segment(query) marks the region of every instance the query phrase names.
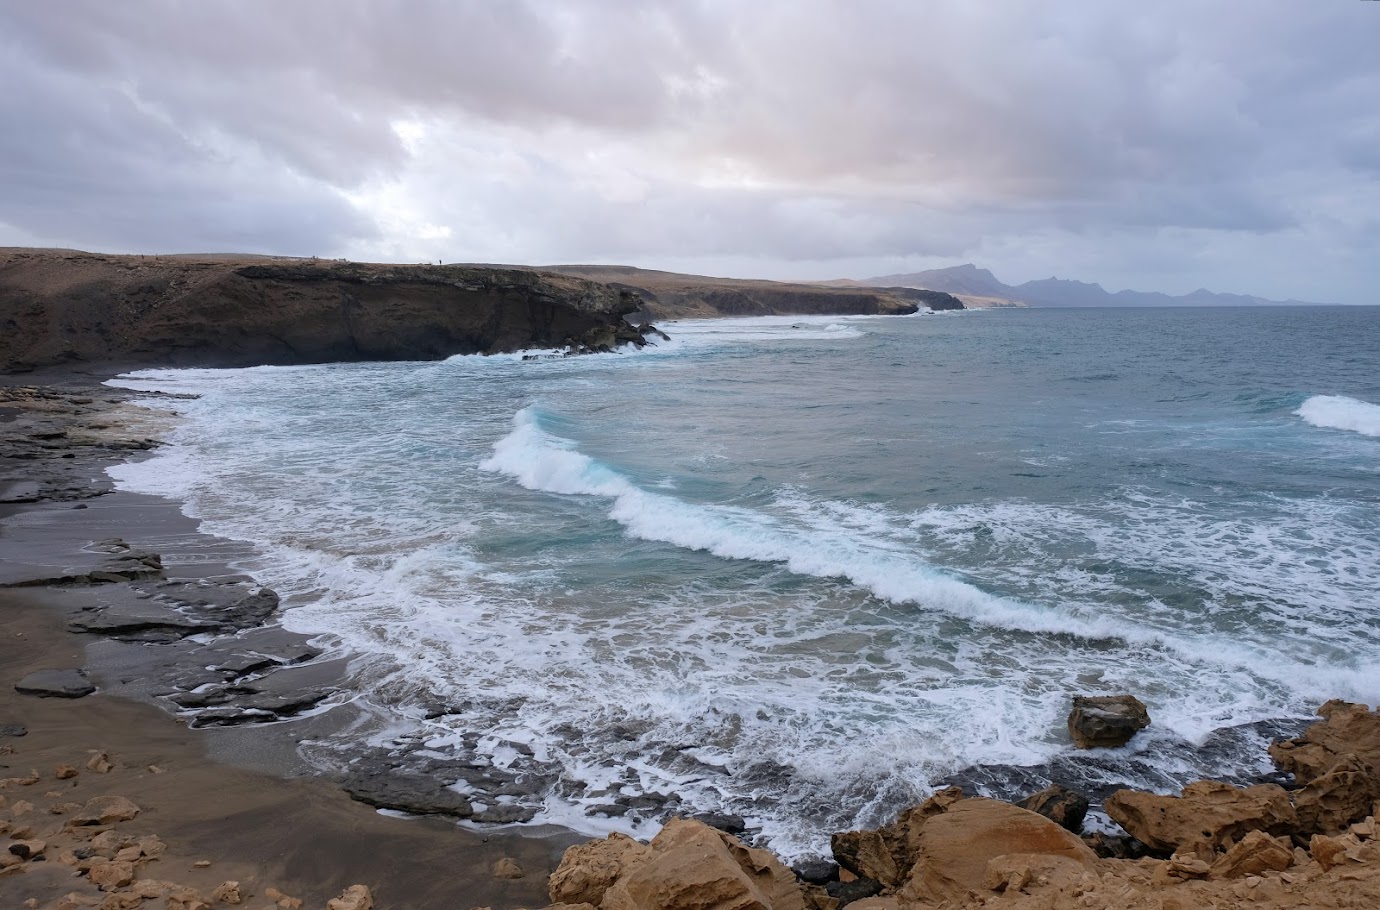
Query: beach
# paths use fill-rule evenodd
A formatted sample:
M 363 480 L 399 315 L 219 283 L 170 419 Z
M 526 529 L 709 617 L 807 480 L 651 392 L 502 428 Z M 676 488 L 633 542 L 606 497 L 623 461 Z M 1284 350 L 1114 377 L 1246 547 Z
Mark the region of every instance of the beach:
M 108 795 L 124 796 L 141 808 L 138 817 L 120 825 L 122 834 L 161 837 L 168 850 L 140 867 L 140 876 L 174 881 L 204 895 L 233 880 L 250 906 L 269 906 L 267 888 L 321 907 L 352 884 L 367 884 L 382 907 L 477 906 L 520 907 L 546 904 L 546 878 L 571 838 L 474 833 L 442 819 L 391 817 L 352 799 L 335 784 L 307 773 L 292 749 L 296 732 L 257 730 L 250 734 L 190 729 L 147 699 L 158 683 L 159 645 L 114 642 L 66 630 L 68 619 L 127 582 L 0 587 L 5 629 L 0 645 L 0 723 L 22 725 L 26 735 L 0 737 L 5 777 L 25 777 L 34 770 L 37 782 L 5 788 L 9 816 L 19 798 L 35 807 L 23 820 L 38 839 L 61 840 L 64 816 L 49 813 L 50 807 Z M 39 441 L 42 457 L 7 460 L 7 498 L 61 497 L 0 506 L 0 544 L 6 585 L 94 566 L 99 555 L 83 549 L 94 541 L 120 538 L 144 551 L 157 543 L 194 561 L 184 564 L 165 554 L 162 571 L 169 578 L 206 578 L 230 574 L 216 559 L 235 550 L 231 543 L 198 538 L 194 523 L 170 501 L 112 492 L 101 470 L 107 462 L 141 450 L 156 422 L 122 421 L 125 395 L 102 386 L 90 375 L 41 376 L 46 391 L 37 396 L 0 388 L 2 425 L 9 431 L 38 413 L 47 425 L 39 434 L 68 433 Z M 72 867 L 54 861 L 41 875 L 0 875 L 0 905 L 18 907 L 31 898 L 46 908 L 67 892 L 97 893 Z M 80 699 L 34 697 L 15 692 L 14 684 L 37 669 L 87 667 L 98 692 Z M 111 769 L 100 774 L 86 765 L 103 753 Z M 78 771 L 60 782 L 54 774 L 64 764 Z M 61 851 L 49 846 L 50 861 Z

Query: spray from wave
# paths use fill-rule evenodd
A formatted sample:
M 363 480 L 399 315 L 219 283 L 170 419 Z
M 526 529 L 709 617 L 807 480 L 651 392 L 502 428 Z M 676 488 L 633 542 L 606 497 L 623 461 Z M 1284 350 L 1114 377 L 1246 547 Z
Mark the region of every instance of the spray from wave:
M 1342 396 L 1313 396 L 1308 399 L 1293 413 L 1315 427 L 1352 431 L 1370 437 L 1380 437 L 1380 405 Z

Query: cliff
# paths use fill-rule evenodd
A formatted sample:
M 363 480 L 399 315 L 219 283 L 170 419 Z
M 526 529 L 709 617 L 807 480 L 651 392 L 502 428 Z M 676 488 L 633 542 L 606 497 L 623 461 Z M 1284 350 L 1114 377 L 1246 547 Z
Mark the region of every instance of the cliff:
M 0 370 L 12 371 L 75 363 L 121 366 L 237 366 L 373 360 L 431 360 L 464 353 L 491 353 L 572 344 L 577 350 L 598 346 L 589 339 L 641 342 L 641 335 L 622 319 L 643 305 L 635 294 L 579 278 L 527 270 L 467 266 L 389 265 L 333 261 L 224 256 L 116 256 L 67 250 L 0 249 Z
M 583 265 L 546 266 L 545 271 L 595 280 L 636 293 L 647 302 L 643 313 L 654 319 L 701 318 L 728 316 L 799 315 L 905 315 L 917 312 L 927 301 L 913 298 L 914 289 L 846 287 L 784 282 L 706 277 L 619 266 Z M 961 309 L 963 304 L 946 294 L 941 296 L 952 302 L 934 309 Z

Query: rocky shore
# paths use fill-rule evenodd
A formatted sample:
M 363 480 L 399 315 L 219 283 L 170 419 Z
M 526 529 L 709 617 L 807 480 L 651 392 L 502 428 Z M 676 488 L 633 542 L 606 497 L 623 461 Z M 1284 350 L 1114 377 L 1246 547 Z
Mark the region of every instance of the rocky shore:
M 618 834 L 569 849 L 549 883 L 554 907 L 605 910 L 693 910 L 730 907 L 757 910 L 936 910 L 940 908 L 1149 908 L 1376 907 L 1380 898 L 1380 715 L 1364 706 L 1333 701 L 1320 708 L 1322 719 L 1297 738 L 1276 743 L 1269 753 L 1291 780 L 1292 790 L 1273 783 L 1241 788 L 1210 781 L 1192 783 L 1176 796 L 1119 790 L 1104 805 L 1127 834 L 1078 836 L 1087 802 L 1057 787 L 1032 796 L 1023 806 L 966 795 L 958 787 L 943 790 L 881 829 L 836 833 L 832 842 L 833 861 L 790 870 L 768 851 L 751 848 L 728 834 L 694 820 L 674 819 L 647 845 Z
M 169 503 L 112 491 L 102 467 L 157 445 L 168 416 L 133 405 L 131 395 L 78 375 L 49 375 L 45 386 L 0 386 L 0 599 L 8 633 L 0 639 L 0 879 L 0 907 L 65 908 L 328 907 L 557 907 L 599 910 L 730 908 L 737 910 L 926 910 L 944 907 L 1371 907 L 1380 905 L 1380 851 L 1374 819 L 1380 807 L 1380 715 L 1363 706 L 1329 702 L 1317 723 L 1269 748 L 1278 772 L 1265 781 L 1194 782 L 1173 796 L 1132 791 L 1079 793 L 1054 785 L 1013 804 L 974 795 L 981 768 L 880 828 L 835 834 L 831 859 L 789 866 L 741 839 L 741 819 L 672 817 L 649 844 L 618 835 L 582 844 L 568 832 L 542 838 L 456 828 L 453 818 L 500 823 L 523 819 L 484 815 L 447 785 L 457 776 L 484 791 L 535 786 L 519 768 L 431 767 L 407 752 L 366 756 L 330 781 L 295 761 L 295 744 L 351 717 L 339 654 L 275 627 L 276 594 L 228 567 L 235 545 L 205 537 Z M 1146 707 L 1133 700 L 1092 698 L 1075 701 L 1069 735 L 1087 749 L 1033 776 L 1078 783 L 1077 763 L 1093 764 L 1151 722 Z M 1122 830 L 1082 832 L 1090 796 Z M 414 814 L 409 820 L 374 812 L 375 807 Z

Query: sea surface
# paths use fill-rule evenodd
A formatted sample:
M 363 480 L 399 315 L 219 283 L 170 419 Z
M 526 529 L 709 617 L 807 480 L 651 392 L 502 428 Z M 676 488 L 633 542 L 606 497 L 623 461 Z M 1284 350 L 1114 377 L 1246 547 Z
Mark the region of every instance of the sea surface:
M 338 754 L 360 744 L 349 737 L 421 734 L 429 753 L 507 766 L 523 755 L 550 774 L 533 818 L 586 830 L 644 830 L 665 810 L 734 812 L 786 856 L 824 851 L 829 832 L 886 821 L 943 777 L 974 765 L 1040 766 L 1072 752 L 1065 724 L 1072 694 L 1134 693 L 1149 705 L 1153 727 L 1100 761 L 1107 779 L 1146 786 L 1269 769 L 1263 753 L 1202 755 L 1191 748 L 1222 728 L 1309 714 L 1328 697 L 1380 703 L 1380 307 L 1369 308 L 1002 310 L 905 317 L 782 317 L 666 323 L 673 341 L 640 352 L 524 361 L 519 355 L 457 357 L 443 362 L 138 372 L 125 385 L 201 396 L 175 405 L 186 418 L 154 459 L 111 470 L 123 488 L 174 497 L 212 533 L 249 542 L 258 556 L 244 567 L 285 597 L 283 623 L 351 656 L 352 685 L 381 724 L 329 745 Z

